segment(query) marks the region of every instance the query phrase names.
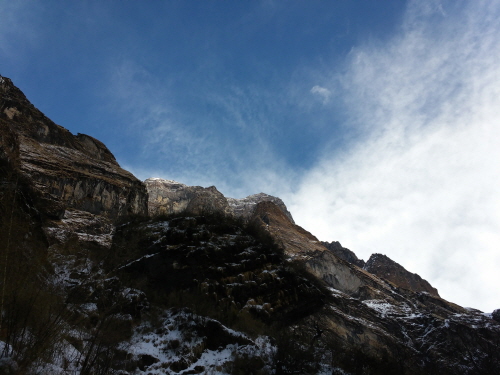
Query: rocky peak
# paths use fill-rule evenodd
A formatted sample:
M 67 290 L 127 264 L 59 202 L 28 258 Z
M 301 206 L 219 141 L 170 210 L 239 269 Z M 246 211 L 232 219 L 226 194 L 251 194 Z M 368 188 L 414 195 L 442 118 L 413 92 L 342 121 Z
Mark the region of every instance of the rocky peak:
M 333 241 L 331 242 L 321 242 L 324 246 L 338 257 L 348 262 L 356 265 L 361 268 L 365 267 L 365 263 L 362 259 L 358 259 L 355 253 L 348 249 L 344 247 L 337 241 Z
M 3 77 L 0 86 L 0 117 L 9 122 L 9 124 L 15 131 L 19 135 L 35 140 L 40 143 L 45 143 L 74 149 L 95 159 L 116 163 L 115 158 L 103 143 L 89 136 L 82 134 L 75 136 L 65 128 L 54 123 L 33 105 L 18 88 L 14 85 L 10 79 Z
M 437 289 L 431 286 L 427 281 L 423 279 L 417 274 L 409 272 L 402 266 L 383 254 L 374 253 L 366 263 L 365 270 L 379 277 L 387 280 L 393 283 L 399 287 L 407 289 L 416 292 L 426 292 L 435 297 L 439 297 Z
M 496 320 L 495 321 L 500 323 L 500 309 L 497 309 L 492 312 L 492 319 Z
M 286 255 L 292 258 L 303 259 L 309 259 L 313 254 L 327 250 L 325 248 L 315 236 L 301 227 L 293 223 L 283 210 L 283 209 L 273 202 L 264 200 L 256 204 L 253 210 L 249 221 L 263 230 L 269 233 L 274 240 L 284 251 Z
M 157 178 L 151 178 L 144 181 L 149 196 L 148 209 L 150 217 L 175 214 L 194 215 L 219 214 L 243 219 L 246 222 L 250 222 L 271 235 L 275 242 L 280 245 L 288 256 L 301 258 L 308 257 L 313 253 L 326 250 L 315 236 L 294 223 L 292 216 L 281 199 L 264 193 L 255 194 L 241 199 L 227 198 L 214 187 L 189 186 L 176 181 Z
M 295 223 L 292 216 L 284 203 L 280 198 L 263 193 L 259 193 L 257 194 L 251 195 L 241 199 L 227 198 L 229 204 L 235 216 L 242 217 L 246 219 L 249 219 L 253 213 L 257 205 L 261 202 L 271 202 L 275 204 L 285 215 L 289 219 L 291 223 Z

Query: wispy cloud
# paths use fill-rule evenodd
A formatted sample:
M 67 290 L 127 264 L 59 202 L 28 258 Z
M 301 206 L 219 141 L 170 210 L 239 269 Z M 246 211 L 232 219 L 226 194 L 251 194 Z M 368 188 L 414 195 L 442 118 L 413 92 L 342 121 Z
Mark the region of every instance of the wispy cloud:
M 324 104 L 328 103 L 329 100 L 331 95 L 331 91 L 329 89 L 316 85 L 311 88 L 310 92 L 322 98 L 322 100 Z
M 141 65 L 131 60 L 123 60 L 113 66 L 108 87 L 111 107 L 116 114 L 126 120 L 124 131 L 135 140 L 133 145 L 139 153 L 136 162 L 143 162 L 153 158 L 156 165 L 159 160 L 165 160 L 164 173 L 174 173 L 183 168 L 191 167 L 190 162 L 207 152 L 206 132 L 194 128 L 192 124 L 183 123 L 181 116 L 172 105 L 172 89 L 167 82 L 160 82 Z
M 412 271 L 421 274 L 437 287 L 443 297 L 461 304 L 491 310 L 500 306 L 499 277 L 497 267 L 500 262 L 500 164 L 500 66 L 496 58 L 500 55 L 500 5 L 495 1 L 435 3 L 433 7 L 415 1 L 410 5 L 399 35 L 384 43 L 372 42 L 352 50 L 345 73 L 323 86 L 341 82 L 336 89 L 345 93 L 346 105 L 350 114 L 350 126 L 365 135 L 340 157 L 330 158 L 328 149 L 319 163 L 303 180 L 296 194 L 287 196 L 296 220 L 324 240 L 339 240 L 366 259 L 373 252 L 385 253 Z
M 273 192 L 276 186 L 283 186 L 283 181 L 290 178 L 280 158 L 272 146 L 274 127 L 261 108 L 274 105 L 272 100 L 268 100 L 269 95 L 250 86 L 243 88 L 230 84 L 215 84 L 203 82 L 190 88 L 183 87 L 183 92 L 177 92 L 172 82 L 160 82 L 142 66 L 133 61 L 128 60 L 111 64 L 113 72 L 107 84 L 112 103 L 110 109 L 126 121 L 126 133 L 135 140 L 131 146 L 139 152 L 132 158 L 124 160 L 124 165 L 141 179 L 153 176 L 179 180 L 187 184 L 207 186 L 214 184 L 226 194 L 239 197 L 254 193 L 254 189 Z M 179 97 L 183 98 L 183 103 L 179 104 Z M 190 111 L 188 103 L 194 103 Z

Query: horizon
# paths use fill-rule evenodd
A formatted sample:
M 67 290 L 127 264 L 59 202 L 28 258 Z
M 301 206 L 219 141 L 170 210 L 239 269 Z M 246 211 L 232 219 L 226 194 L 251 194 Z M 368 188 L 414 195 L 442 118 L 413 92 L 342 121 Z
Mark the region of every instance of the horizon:
M 167 3 L 109 2 L 64 3 L 60 1 L 1 3 L 0 8 L 5 21 L 0 25 L 0 74 L 9 78 L 44 115 L 73 133 L 85 133 L 102 141 L 112 151 L 120 165 L 143 181 L 153 176 L 189 185 L 214 186 L 227 197 L 241 198 L 261 192 L 282 198 L 297 223 L 322 241 L 337 241 L 366 261 L 372 253 L 381 253 L 428 281 L 448 301 L 487 312 L 500 308 L 500 277 L 496 269 L 500 262 L 500 164 L 500 68 L 495 58 L 500 54 L 500 3 L 490 1 L 388 1 L 381 5 L 376 0 L 327 2 L 284 2 L 262 1 L 237 3 L 172 1 Z

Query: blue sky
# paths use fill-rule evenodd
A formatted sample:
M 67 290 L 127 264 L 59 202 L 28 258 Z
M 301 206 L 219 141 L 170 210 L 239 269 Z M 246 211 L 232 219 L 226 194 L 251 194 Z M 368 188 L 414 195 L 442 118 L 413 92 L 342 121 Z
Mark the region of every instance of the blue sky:
M 364 1 L 150 1 L 0 1 L 0 74 L 8 77 L 51 119 L 75 133 L 87 133 L 105 142 L 121 165 L 141 179 L 158 176 L 192 185 L 215 186 L 227 196 L 240 197 L 263 191 L 283 198 L 297 222 L 322 240 L 337 240 L 366 260 L 373 251 L 383 253 L 430 281 L 447 300 L 488 311 L 500 307 L 500 212 L 500 127 L 500 25 L 500 3 L 494 0 Z

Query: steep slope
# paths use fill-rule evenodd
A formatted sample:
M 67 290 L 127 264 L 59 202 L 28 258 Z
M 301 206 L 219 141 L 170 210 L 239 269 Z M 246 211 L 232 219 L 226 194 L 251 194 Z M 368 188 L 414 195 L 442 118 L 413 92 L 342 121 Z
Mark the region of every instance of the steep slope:
M 387 280 L 401 288 L 407 289 L 416 292 L 426 292 L 438 298 L 439 296 L 437 289 L 431 286 L 429 282 L 423 279 L 417 274 L 412 273 L 408 271 L 402 266 L 395 262 L 385 255 L 374 253 L 365 264 L 363 259 L 358 259 L 354 252 L 344 247 L 338 242 L 335 241 L 330 243 L 326 242 L 321 242 L 325 247 L 339 258 L 359 267 L 382 279 Z
M 88 293 L 108 284 L 98 265 L 93 265 L 89 258 L 92 251 L 106 251 L 111 245 L 116 222 L 129 218 L 147 215 L 147 193 L 144 185 L 131 174 L 120 167 L 111 153 L 100 141 L 82 134 L 75 136 L 62 127 L 55 124 L 32 105 L 9 78 L 0 77 L 0 241 L 0 268 L 2 284 L 0 331 L 0 373 L 59 373 L 49 367 L 63 360 L 60 350 L 73 349 L 76 356 L 66 356 L 64 361 L 79 363 L 81 374 L 90 371 L 90 363 L 99 353 L 92 342 L 105 332 L 100 327 L 97 331 L 88 327 L 88 314 L 83 306 L 87 303 L 95 303 L 98 298 Z M 97 320 L 98 328 L 103 321 L 117 323 L 120 319 L 111 319 L 105 313 L 104 320 Z M 89 289 L 82 296 L 74 286 L 89 285 Z M 127 298 L 117 298 L 114 305 L 128 306 Z M 78 348 L 70 344 L 68 340 L 76 340 Z
M 407 271 L 404 267 L 388 258 L 387 256 L 380 254 L 372 254 L 368 261 L 366 262 L 365 269 L 373 274 L 390 281 L 402 288 L 408 289 L 417 292 L 426 292 L 435 297 L 439 297 L 437 289 L 433 287 L 425 280 L 418 275 Z
M 365 263 L 362 259 L 358 259 L 355 253 L 348 249 L 343 247 L 337 240 L 332 242 L 321 242 L 326 248 L 334 253 L 338 257 L 348 262 L 356 265 L 361 268 L 364 268 Z
M 321 252 L 325 250 L 317 238 L 310 233 L 299 226 L 294 224 L 286 214 L 287 210 L 280 207 L 271 201 L 262 201 L 256 205 L 250 217 L 250 222 L 265 232 L 269 233 L 276 243 L 281 246 L 287 256 L 300 259 L 306 259 L 316 252 Z
M 322 296 L 322 301 L 328 301 L 332 295 L 334 300 L 324 304 L 321 309 L 310 313 L 297 328 L 307 340 L 313 340 L 324 347 L 347 348 L 364 361 L 372 363 L 371 367 L 385 373 L 394 368 L 399 369 L 394 373 L 432 373 L 436 371 L 444 373 L 455 373 L 459 367 L 463 373 L 480 373 L 490 366 L 496 366 L 499 357 L 492 354 L 497 346 L 482 333 L 492 328 L 492 319 L 476 311 L 470 311 L 442 299 L 435 293 L 428 293 L 421 285 L 410 288 L 405 283 L 409 277 L 417 277 L 400 267 L 400 277 L 392 281 L 386 277 L 382 279 L 342 258 L 322 244 L 311 234 L 293 223 L 286 214 L 287 210 L 270 201 L 253 203 L 248 222 L 257 234 L 269 236 L 273 243 L 281 249 L 286 259 L 294 259 L 312 274 L 331 288 L 331 292 Z M 463 358 L 464 354 L 471 349 L 470 341 L 481 347 L 476 358 L 469 357 Z M 356 373 L 364 373 L 362 369 L 344 363 L 345 368 L 349 368 Z M 383 368 L 380 361 L 390 364 L 388 368 Z M 346 254 L 356 260 L 354 253 L 350 252 Z M 274 298 L 265 303 L 271 307 Z M 497 336 L 499 326 L 493 329 Z M 481 364 L 473 363 L 477 358 Z M 172 271 L 165 270 L 166 275 Z M 346 255 L 344 250 L 340 255 Z
M 252 217 L 259 203 L 264 202 L 273 202 L 286 216 L 293 223 L 292 216 L 281 199 L 264 193 L 255 194 L 241 199 L 227 198 L 213 186 L 205 188 L 198 186 L 189 186 L 179 182 L 175 181 L 158 178 L 150 178 L 144 181 L 149 196 L 148 203 L 148 208 L 149 216 L 154 217 L 164 215 L 169 215 L 182 213 L 187 214 L 199 215 L 203 214 L 214 215 L 231 216 L 240 218 L 248 222 Z

